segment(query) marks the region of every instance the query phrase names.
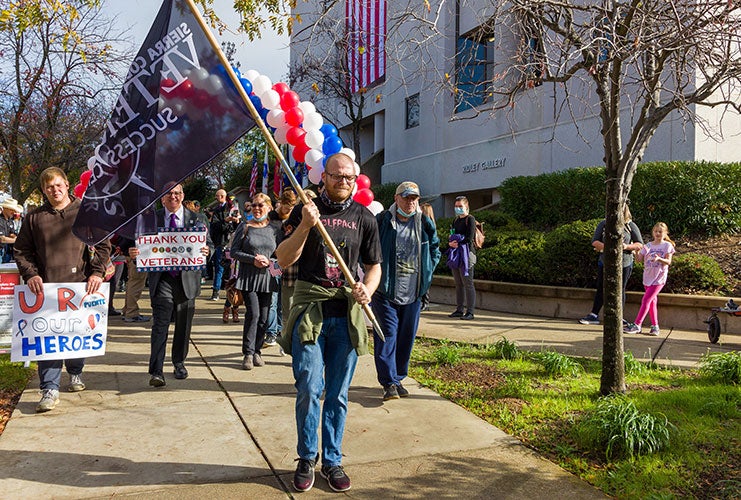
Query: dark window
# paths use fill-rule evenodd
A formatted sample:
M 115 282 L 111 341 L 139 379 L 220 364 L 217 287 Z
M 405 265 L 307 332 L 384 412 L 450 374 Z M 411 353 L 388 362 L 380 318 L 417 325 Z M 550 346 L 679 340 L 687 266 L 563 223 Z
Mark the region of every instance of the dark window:
M 489 89 L 491 82 L 494 55 L 493 32 L 486 26 L 482 26 L 465 35 L 460 36 L 457 41 L 456 54 L 456 98 L 455 112 L 459 112 L 482 105 L 491 99 Z
M 407 129 L 415 127 L 419 125 L 419 114 L 420 110 L 419 101 L 419 93 L 413 95 L 406 98 L 406 127 Z

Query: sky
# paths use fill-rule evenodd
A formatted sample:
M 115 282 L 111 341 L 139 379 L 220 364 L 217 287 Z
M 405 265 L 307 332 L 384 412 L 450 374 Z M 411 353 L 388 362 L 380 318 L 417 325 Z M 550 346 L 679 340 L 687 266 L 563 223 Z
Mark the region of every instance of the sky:
M 235 41 L 237 52 L 235 59 L 241 63 L 241 72 L 252 68 L 267 76 L 274 82 L 285 81 L 287 77 L 289 58 L 288 35 L 279 36 L 271 31 L 264 32 L 261 39 L 250 42 L 247 37 L 226 33 L 222 36 L 215 33 L 219 41 Z M 161 5 L 161 0 L 104 0 L 104 7 L 108 12 L 108 16 L 117 16 L 114 27 L 121 31 L 130 28 L 126 36 L 132 40 L 133 52 L 137 51 L 143 42 Z M 236 27 L 239 18 L 233 9 L 233 0 L 214 0 L 213 7 L 217 15 L 231 27 Z

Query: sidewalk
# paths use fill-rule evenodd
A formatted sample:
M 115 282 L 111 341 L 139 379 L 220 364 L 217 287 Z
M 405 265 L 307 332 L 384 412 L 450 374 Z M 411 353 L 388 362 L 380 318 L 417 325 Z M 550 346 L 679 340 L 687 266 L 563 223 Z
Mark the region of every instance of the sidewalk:
M 88 389 L 80 393 L 63 393 L 55 411 L 35 415 L 38 381 L 31 380 L 0 440 L 0 498 L 99 498 L 117 496 L 136 498 L 305 498 L 338 497 L 318 475 L 312 491 L 297 495 L 290 486 L 295 465 L 294 389 L 289 357 L 280 357 L 277 346 L 263 350 L 267 366 L 247 372 L 240 369 L 241 324 L 222 324 L 222 302 L 208 302 L 209 288 L 197 302 L 187 380 L 177 380 L 166 372 L 167 386 L 159 390 L 148 387 L 149 323 L 133 325 L 111 318 L 106 356 L 89 359 L 83 376 Z M 354 486 L 346 495 L 359 498 L 605 498 L 600 492 L 557 467 L 501 431 L 410 380 L 410 398 L 383 403 L 371 356 L 361 357 L 350 392 L 350 406 L 344 442 L 345 466 Z M 601 328 L 568 322 L 480 311 L 472 322 L 447 319 L 450 307 L 433 305 L 432 310 L 423 314 L 419 335 L 475 342 L 494 342 L 503 335 L 525 348 L 548 347 L 571 354 L 600 355 Z M 741 347 L 741 337 L 721 336 L 722 346 L 712 346 L 703 332 L 673 332 L 658 356 L 676 365 L 690 366 L 707 350 L 729 350 Z M 647 351 L 661 344 L 662 338 L 626 337 L 626 349 Z

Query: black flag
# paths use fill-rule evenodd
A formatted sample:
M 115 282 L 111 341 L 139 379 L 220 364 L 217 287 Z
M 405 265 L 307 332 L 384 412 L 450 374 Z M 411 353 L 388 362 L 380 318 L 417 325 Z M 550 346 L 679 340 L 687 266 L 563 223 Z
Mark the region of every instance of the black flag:
M 164 194 L 232 144 L 255 125 L 253 120 L 203 31 L 185 2 L 181 0 L 165 0 L 145 41 L 131 65 L 119 97 L 94 155 L 88 162 L 93 174 L 82 201 L 82 205 L 73 227 L 74 234 L 87 244 L 94 245 L 116 233 L 133 239 L 138 234 L 156 231 L 157 225 L 151 207 Z

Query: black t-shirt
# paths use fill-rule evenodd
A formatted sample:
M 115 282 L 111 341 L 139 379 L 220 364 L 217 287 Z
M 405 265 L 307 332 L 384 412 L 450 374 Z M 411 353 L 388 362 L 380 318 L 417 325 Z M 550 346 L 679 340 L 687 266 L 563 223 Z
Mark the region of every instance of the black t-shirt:
M 380 264 L 382 257 L 376 219 L 368 209 L 356 202 L 352 202 L 349 207 L 341 211 L 336 211 L 325 204 L 320 197 L 313 201 L 319 210 L 321 221 L 345 262 L 357 280 L 357 264 L 360 260 L 365 265 Z M 348 285 L 334 257 L 324 243 L 320 233 L 315 227 L 310 231 L 298 262 L 298 279 L 330 288 Z M 283 225 L 288 233 L 298 226 L 302 218 L 302 204 L 298 204 Z

